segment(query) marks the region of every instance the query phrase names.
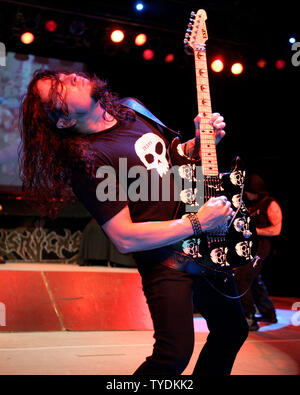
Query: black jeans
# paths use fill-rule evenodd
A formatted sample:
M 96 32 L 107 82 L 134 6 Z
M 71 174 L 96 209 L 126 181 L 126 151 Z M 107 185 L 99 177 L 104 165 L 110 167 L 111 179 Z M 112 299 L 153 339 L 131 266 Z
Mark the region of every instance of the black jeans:
M 271 260 L 272 255 L 271 252 L 271 242 L 270 238 L 266 238 L 260 237 L 258 243 L 257 255 L 259 255 L 261 259 L 255 269 L 250 265 L 246 265 L 239 268 L 236 272 L 236 280 L 238 289 L 241 294 L 248 290 L 241 299 L 241 302 L 244 309 L 245 315 L 249 318 L 255 314 L 256 310 L 255 306 L 256 306 L 260 314 L 271 317 L 276 315 L 275 307 L 269 295 L 266 287 L 260 274 L 265 264 L 272 263 Z
M 244 293 L 244 291 L 249 289 L 241 299 L 241 302 L 246 316 L 249 318 L 255 314 L 257 308 L 260 314 L 264 316 L 276 316 L 276 313 L 274 305 L 270 297 L 269 296 L 268 291 L 259 272 L 253 273 L 252 269 L 245 266 L 245 267 L 240 268 L 236 275 L 237 285 L 240 293 Z
M 155 342 L 153 352 L 137 370 L 134 374 L 139 375 L 178 375 L 182 373 L 188 364 L 194 349 L 193 302 L 196 308 L 206 320 L 210 332 L 194 369 L 193 375 L 197 376 L 206 375 L 229 375 L 238 351 L 248 336 L 248 326 L 239 299 L 229 299 L 215 291 L 204 278 L 179 271 L 158 264 L 150 269 L 139 269 L 142 276 L 143 288 L 153 321 Z M 224 276 L 211 274 L 209 280 L 217 287 L 229 295 L 236 295 L 237 293 L 234 280 L 230 279 L 224 283 Z

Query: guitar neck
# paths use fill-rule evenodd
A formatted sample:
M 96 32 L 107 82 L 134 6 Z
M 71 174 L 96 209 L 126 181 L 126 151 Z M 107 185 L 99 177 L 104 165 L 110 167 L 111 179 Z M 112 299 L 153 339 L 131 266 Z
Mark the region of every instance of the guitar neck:
M 209 123 L 212 115 L 212 111 L 210 95 L 208 73 L 205 45 L 201 44 L 194 49 L 195 61 L 196 83 L 197 92 L 198 112 L 201 116 L 200 130 L 196 130 L 196 139 L 200 140 L 201 159 L 202 169 L 204 176 L 218 176 L 218 167 L 216 151 L 215 136 L 213 126 Z

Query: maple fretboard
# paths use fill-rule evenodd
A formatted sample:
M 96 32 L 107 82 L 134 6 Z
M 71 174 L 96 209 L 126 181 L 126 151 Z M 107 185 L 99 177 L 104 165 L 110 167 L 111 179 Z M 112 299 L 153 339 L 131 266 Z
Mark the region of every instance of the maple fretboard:
M 194 51 L 197 95 L 198 109 L 198 113 L 201 114 L 201 119 L 200 130 L 196 130 L 196 138 L 200 139 L 201 158 L 203 174 L 206 176 L 218 176 L 218 165 L 217 160 L 214 127 L 209 123 L 212 115 L 211 100 L 210 95 L 208 74 L 206 54 L 206 49 L 204 44 L 198 46 Z

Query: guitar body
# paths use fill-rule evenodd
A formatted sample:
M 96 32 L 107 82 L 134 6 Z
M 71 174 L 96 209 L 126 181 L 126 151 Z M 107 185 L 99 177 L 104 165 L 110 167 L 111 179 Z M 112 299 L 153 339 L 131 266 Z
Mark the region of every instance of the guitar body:
M 187 168 L 191 172 L 190 176 L 196 187 L 198 182 L 205 184 L 201 194 L 200 188 L 192 193 L 194 200 L 185 201 L 181 203 L 181 209 L 178 213 L 182 216 L 189 212 L 194 211 L 195 204 L 197 211 L 201 206 L 198 202 L 204 202 L 214 196 L 226 196 L 231 203 L 235 213 L 234 217 L 230 220 L 226 226 L 211 233 L 205 233 L 200 237 L 192 237 L 173 244 L 170 247 L 182 263 L 184 270 L 193 273 L 203 272 L 204 269 L 211 269 L 217 271 L 225 271 L 239 267 L 251 263 L 254 267 L 258 262 L 260 258 L 256 255 L 257 247 L 257 238 L 255 226 L 243 201 L 243 191 L 246 171 L 242 168 L 240 159 L 236 157 L 233 168 L 227 173 L 220 173 L 216 176 L 202 176 L 201 180 L 197 180 L 197 166 L 201 166 L 200 160 L 191 160 L 180 151 L 179 146 L 179 139 L 175 138 L 171 144 L 169 154 L 173 165 L 176 163 L 179 167 L 179 173 L 184 174 L 182 169 Z

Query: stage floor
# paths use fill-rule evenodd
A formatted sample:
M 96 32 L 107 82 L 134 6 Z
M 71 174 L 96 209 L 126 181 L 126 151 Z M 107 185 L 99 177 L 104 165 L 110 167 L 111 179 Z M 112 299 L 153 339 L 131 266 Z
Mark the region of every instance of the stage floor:
M 130 375 L 152 350 L 153 340 L 153 331 L 105 331 L 75 332 L 61 331 L 59 332 L 0 333 L 0 375 L 7 375 Z M 298 375 L 300 371 L 300 320 L 292 306 L 297 301 L 293 298 L 282 298 L 274 297 L 279 323 L 270 325 L 261 325 L 259 332 L 250 333 L 237 358 L 232 373 L 234 375 Z M 193 356 L 184 374 L 190 374 L 196 361 L 197 356 L 204 344 L 208 332 L 204 318 L 194 317 L 196 339 Z
M 154 342 L 152 330 L 84 330 L 80 331 L 61 330 L 55 331 L 0 332 L 0 375 L 131 375 L 136 369 L 152 351 L 152 346 Z M 300 371 L 300 298 L 272 297 L 277 313 L 278 323 L 270 325 L 260 324 L 259 332 L 251 332 L 239 353 L 232 371 L 232 375 L 298 375 Z M 48 264 L 9 263 L 0 266 L 0 274 L 19 271 L 26 272 L 38 271 L 49 272 L 79 272 L 97 273 L 121 275 L 137 273 L 136 269 L 97 267 L 80 267 L 76 265 Z M 195 335 L 195 346 L 192 358 L 184 374 L 191 374 L 198 355 L 206 340 L 208 332 L 205 320 L 200 317 L 194 317 Z

